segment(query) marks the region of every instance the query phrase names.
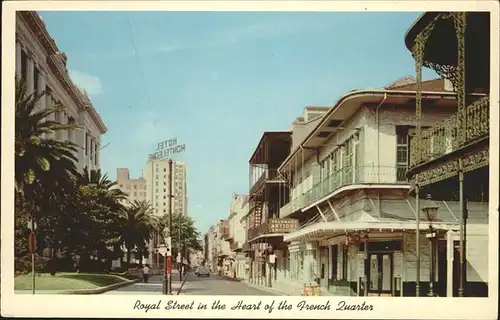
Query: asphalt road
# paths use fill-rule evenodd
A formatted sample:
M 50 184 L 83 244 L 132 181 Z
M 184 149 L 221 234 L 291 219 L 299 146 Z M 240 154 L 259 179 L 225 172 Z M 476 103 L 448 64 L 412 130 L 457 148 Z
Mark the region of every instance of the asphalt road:
M 213 274 L 209 277 L 198 277 L 193 274 L 189 274 L 187 280 L 180 293 L 182 295 L 248 295 L 271 296 L 272 294 L 266 291 L 262 291 L 249 286 L 244 283 L 227 279 Z
M 266 291 L 262 291 L 258 289 L 251 287 L 242 282 L 234 281 L 213 274 L 209 277 L 198 277 L 192 273 L 190 273 L 179 295 L 248 295 L 271 296 L 272 294 Z M 150 278 L 148 283 L 137 283 L 110 291 L 102 294 L 108 294 L 120 295 L 124 294 L 161 295 L 163 286 L 161 276 L 154 276 Z M 174 273 L 172 276 L 173 280 L 172 287 L 172 293 L 176 295 L 181 285 L 178 274 Z

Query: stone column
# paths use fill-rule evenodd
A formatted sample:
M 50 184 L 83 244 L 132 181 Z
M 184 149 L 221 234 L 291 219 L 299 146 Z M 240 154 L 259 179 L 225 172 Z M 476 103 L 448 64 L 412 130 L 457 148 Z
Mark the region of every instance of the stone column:
M 18 40 L 16 43 L 16 75 L 20 77 L 20 76 L 24 76 L 20 73 L 22 72 L 22 67 L 21 63 L 22 59 L 22 47 L 20 42 Z
M 47 91 L 44 98 L 43 98 L 45 101 L 45 107 L 48 109 L 52 109 L 53 107 L 53 99 L 50 90 L 47 89 Z M 47 118 L 48 121 L 55 121 L 56 119 L 56 113 L 51 113 Z M 55 134 L 54 132 L 47 134 L 47 138 L 52 139 L 54 139 L 56 135 Z
M 45 76 L 41 70 L 40 70 L 37 76 L 38 78 L 38 84 L 37 82 L 38 87 L 36 89 L 37 93 L 40 94 L 45 91 L 46 87 L 46 81 Z M 36 108 L 38 111 L 42 111 L 46 109 L 46 100 L 45 96 L 42 96 L 39 100 L 37 104 L 37 108 Z M 42 134 L 42 138 L 46 138 L 46 134 Z M 46 118 L 42 120 L 43 122 L 47 120 Z
M 27 61 L 27 71 L 26 78 L 27 94 L 31 94 L 35 90 L 34 85 L 34 63 L 33 58 L 31 53 L 29 53 Z

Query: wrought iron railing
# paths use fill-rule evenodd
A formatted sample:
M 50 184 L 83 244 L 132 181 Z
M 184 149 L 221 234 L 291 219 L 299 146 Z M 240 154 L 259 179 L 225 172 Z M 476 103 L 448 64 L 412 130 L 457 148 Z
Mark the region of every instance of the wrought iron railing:
M 365 165 L 361 165 L 354 168 L 344 168 L 335 172 L 325 179 L 321 181 L 305 192 L 280 208 L 280 217 L 284 218 L 324 197 L 338 189 L 347 185 L 368 183 L 373 184 L 379 183 L 384 184 L 407 184 L 409 183 L 406 177 L 407 165 L 385 166 Z
M 289 233 L 294 231 L 298 229 L 299 224 L 297 219 L 285 218 L 273 218 L 268 220 L 264 223 L 255 228 L 248 230 L 248 238 L 252 239 L 261 235 L 268 234 L 272 234 Z
M 263 184 L 267 181 L 278 181 L 283 180 L 277 169 L 264 169 L 263 173 L 261 175 L 255 182 L 251 187 L 249 193 L 253 195 L 256 191 L 260 189 Z
M 470 105 L 438 124 L 428 129 L 424 130 L 419 134 L 410 139 L 410 168 L 443 156 L 452 152 L 464 146 L 481 137 L 489 135 L 489 98 L 488 96 L 479 99 Z M 459 124 L 461 115 L 465 125 Z

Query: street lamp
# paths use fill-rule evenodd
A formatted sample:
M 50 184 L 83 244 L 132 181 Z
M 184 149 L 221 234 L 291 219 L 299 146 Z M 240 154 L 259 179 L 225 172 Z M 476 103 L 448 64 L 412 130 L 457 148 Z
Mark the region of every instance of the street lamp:
M 433 228 L 432 223 L 435 220 L 439 207 L 432 199 L 431 194 L 427 194 L 427 201 L 426 205 L 421 209 L 425 214 L 429 223 L 429 233 L 425 236 L 430 239 L 431 245 L 431 252 L 430 281 L 430 285 L 429 296 L 434 296 L 434 290 L 433 285 L 434 287 L 435 260 L 436 250 L 435 252 L 437 234 Z
M 28 248 L 31 254 L 32 266 L 32 294 L 35 294 L 35 278 L 36 280 L 35 273 L 35 255 L 37 247 L 36 234 L 37 225 L 35 220 L 33 216 L 32 215 L 31 220 L 28 221 L 28 229 L 30 229 L 30 232 L 28 240 Z

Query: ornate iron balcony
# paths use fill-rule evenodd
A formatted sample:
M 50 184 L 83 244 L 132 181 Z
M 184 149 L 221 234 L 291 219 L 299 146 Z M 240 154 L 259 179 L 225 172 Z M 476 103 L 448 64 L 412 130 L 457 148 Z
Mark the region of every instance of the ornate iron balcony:
M 367 165 L 359 165 L 361 166 L 344 168 L 334 172 L 329 176 L 315 185 L 309 190 L 306 191 L 301 195 L 293 199 L 287 204 L 280 208 L 280 217 L 284 218 L 297 211 L 312 204 L 336 190 L 342 187 L 355 184 L 362 184 L 366 183 L 375 184 L 409 184 L 406 175 L 408 165 L 383 166 Z
M 411 168 L 438 158 L 453 152 L 467 145 L 480 138 L 489 136 L 489 97 L 486 96 L 476 101 L 462 110 L 460 110 L 449 118 L 431 128 L 424 130 L 418 135 L 414 136 L 410 141 L 410 168 Z M 461 119 L 464 124 L 460 125 Z

